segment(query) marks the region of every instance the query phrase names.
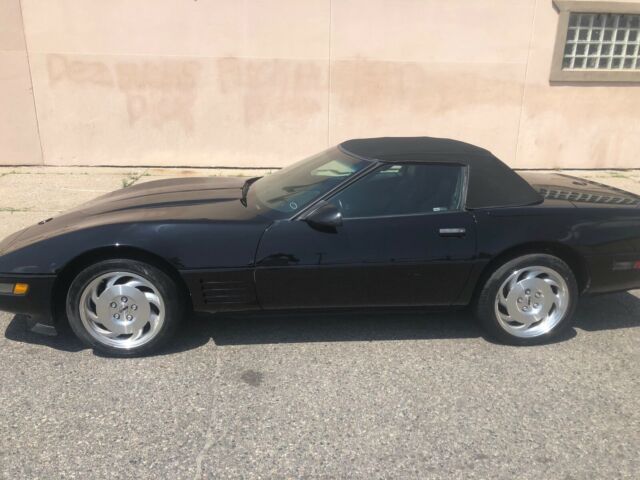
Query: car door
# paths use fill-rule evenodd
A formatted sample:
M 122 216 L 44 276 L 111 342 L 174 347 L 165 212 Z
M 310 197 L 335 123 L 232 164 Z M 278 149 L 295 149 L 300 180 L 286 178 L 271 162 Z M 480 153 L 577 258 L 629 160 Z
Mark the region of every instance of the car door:
M 384 164 L 326 200 L 341 211 L 343 218 L 342 225 L 332 230 L 315 228 L 305 221 L 297 219 L 276 221 L 264 234 L 257 251 L 255 279 L 260 303 L 264 309 L 338 307 L 448 305 L 454 303 L 468 278 L 476 252 L 476 233 L 473 215 L 462 208 L 465 188 L 466 172 L 462 165 L 424 164 Z

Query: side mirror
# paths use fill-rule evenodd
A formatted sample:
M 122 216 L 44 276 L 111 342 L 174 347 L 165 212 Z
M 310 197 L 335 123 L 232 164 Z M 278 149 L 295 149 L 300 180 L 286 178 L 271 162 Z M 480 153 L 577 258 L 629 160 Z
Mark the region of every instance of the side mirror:
M 343 225 L 342 215 L 337 207 L 329 203 L 325 203 L 325 204 L 316 209 L 303 219 L 312 227 L 324 231 L 335 232 L 336 228 Z

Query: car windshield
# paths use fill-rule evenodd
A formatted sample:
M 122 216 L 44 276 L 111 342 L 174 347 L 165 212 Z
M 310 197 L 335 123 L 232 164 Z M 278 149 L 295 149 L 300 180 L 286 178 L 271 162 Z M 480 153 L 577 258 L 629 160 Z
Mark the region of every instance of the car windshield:
M 251 192 L 257 201 L 256 208 L 260 209 L 264 208 L 284 214 L 292 214 L 308 205 L 316 199 L 326 193 L 349 177 L 369 166 L 371 162 L 344 154 L 339 149 L 334 147 L 304 160 L 300 161 L 260 179 L 251 186 Z

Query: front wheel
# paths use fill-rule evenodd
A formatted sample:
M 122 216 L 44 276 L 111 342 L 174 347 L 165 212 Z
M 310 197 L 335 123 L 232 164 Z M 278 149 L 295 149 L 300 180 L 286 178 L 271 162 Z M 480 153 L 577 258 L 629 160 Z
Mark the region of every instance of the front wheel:
M 171 277 L 156 267 L 142 262 L 122 259 L 100 261 L 80 272 L 72 283 L 68 292 L 66 309 L 70 325 L 75 334 L 86 344 L 106 354 L 118 356 L 134 356 L 148 354 L 164 345 L 172 336 L 178 323 L 184 312 L 178 289 Z
M 501 342 L 516 345 L 531 345 L 544 343 L 555 337 L 568 327 L 577 303 L 578 289 L 574 274 L 565 262 L 555 256 L 544 254 L 530 254 L 513 259 L 500 266 L 487 280 L 478 298 L 476 306 L 476 313 L 488 333 Z

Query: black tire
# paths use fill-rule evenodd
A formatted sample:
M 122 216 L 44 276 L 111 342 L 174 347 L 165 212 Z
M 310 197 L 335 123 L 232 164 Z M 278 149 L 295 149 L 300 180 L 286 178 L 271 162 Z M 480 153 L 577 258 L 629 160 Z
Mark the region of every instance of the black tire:
M 82 270 L 71 283 L 66 300 L 66 310 L 70 327 L 79 339 L 88 346 L 104 354 L 111 356 L 124 357 L 143 356 L 155 352 L 167 343 L 173 336 L 186 311 L 183 292 L 169 275 L 157 267 L 140 261 L 125 259 L 111 259 L 98 262 Z M 133 274 L 149 282 L 156 290 L 162 300 L 164 311 L 163 321 L 148 341 L 141 345 L 129 348 L 111 346 L 103 343 L 89 332 L 89 327 L 81 320 L 80 305 L 83 293 L 94 281 L 103 276 L 115 272 L 121 272 Z
M 552 255 L 544 254 L 527 254 L 508 261 L 501 265 L 488 277 L 481 290 L 475 305 L 475 313 L 487 333 L 496 340 L 502 343 L 520 346 L 545 344 L 558 336 L 569 327 L 578 301 L 578 287 L 574 274 L 568 265 L 562 260 Z M 537 336 L 523 337 L 514 335 L 503 327 L 496 312 L 496 303 L 499 290 L 515 271 L 537 266 L 548 268 L 560 275 L 565 281 L 568 300 L 565 312 L 550 330 Z

